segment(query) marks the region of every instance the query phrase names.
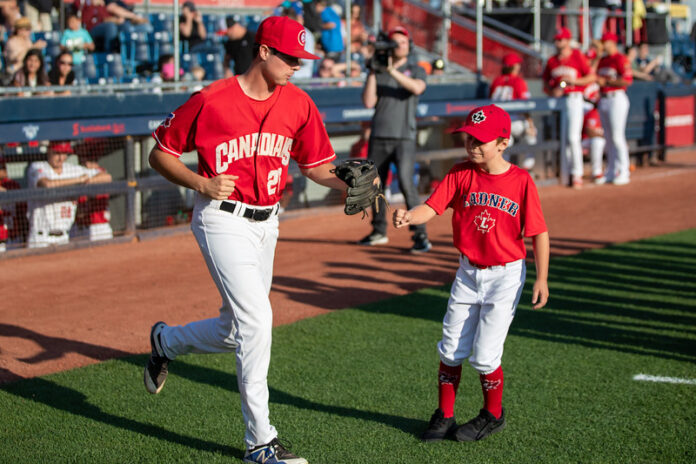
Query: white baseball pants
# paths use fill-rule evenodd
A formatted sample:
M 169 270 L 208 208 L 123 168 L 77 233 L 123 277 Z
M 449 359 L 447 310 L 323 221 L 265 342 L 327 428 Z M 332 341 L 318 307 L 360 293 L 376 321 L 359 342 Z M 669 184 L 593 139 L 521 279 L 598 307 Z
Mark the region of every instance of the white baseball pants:
M 606 175 L 607 181 L 611 181 L 617 178 L 628 179 L 630 176 L 630 169 L 629 152 L 626 137 L 626 128 L 630 105 L 629 100 L 624 90 L 617 90 L 601 97 L 598 105 L 598 109 L 602 126 L 604 130 L 607 144 L 607 171 Z
M 581 92 L 571 92 L 565 96 L 564 101 L 566 106 L 567 124 L 567 143 L 566 158 L 569 168 L 570 173 L 573 178 L 582 178 L 584 172 L 583 168 L 582 145 L 582 131 L 584 116 L 584 101 Z
M 509 147 L 513 145 L 517 138 L 521 138 L 527 145 L 535 145 L 537 142 L 537 137 L 528 133 L 530 127 L 529 122 L 525 119 L 517 119 L 513 117 L 511 124 L 511 134 L 513 137 L 510 141 Z M 529 170 L 533 169 L 535 162 L 535 152 L 531 152 L 523 155 L 521 165 L 524 169 Z
M 593 177 L 600 176 L 603 174 L 603 159 L 605 144 L 605 138 L 600 136 L 601 137 L 592 137 L 583 139 L 582 144 L 583 148 L 588 148 L 590 156 L 592 173 Z
M 217 353 L 234 351 L 236 355 L 237 379 L 244 422 L 246 426 L 245 441 L 249 448 L 269 442 L 278 435 L 269 418 L 267 374 L 270 362 L 272 333 L 272 311 L 269 298 L 271 283 L 275 248 L 278 236 L 278 219 L 276 215 L 263 222 L 254 222 L 219 209 L 220 201 L 207 199 L 197 194 L 193 215 L 192 230 L 222 299 L 219 317 L 193 322 L 183 326 L 166 327 L 162 332 L 162 344 L 166 356 L 171 359 L 185 353 Z
M 443 322 L 443 338 L 438 344 L 438 350 L 442 363 L 451 366 L 460 365 L 467 357 L 472 367 L 482 374 L 487 374 L 496 370 L 501 364 L 504 343 L 523 289 L 526 273 L 526 265 L 522 259 L 505 265 L 479 269 L 471 265 L 466 257 L 461 257 L 456 277 L 453 283 L 446 313 Z

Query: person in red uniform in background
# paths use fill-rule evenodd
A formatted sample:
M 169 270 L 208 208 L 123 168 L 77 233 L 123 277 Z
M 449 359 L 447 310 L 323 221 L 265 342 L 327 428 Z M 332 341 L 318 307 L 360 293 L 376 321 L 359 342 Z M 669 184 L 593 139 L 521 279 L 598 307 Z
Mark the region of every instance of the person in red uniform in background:
M 518 55 L 514 53 L 508 53 L 503 58 L 503 65 L 502 74 L 494 79 L 491 85 L 490 94 L 490 98 L 495 101 L 525 100 L 530 98 L 527 84 L 520 74 L 521 70 L 522 58 Z M 533 145 L 537 143 L 537 132 L 533 120 L 529 114 L 511 116 L 511 145 L 513 140 L 522 138 L 526 144 Z M 532 170 L 535 164 L 535 157 L 534 153 L 528 153 L 524 155 L 521 166 L 528 171 Z
M 7 242 L 19 239 L 24 242 L 28 228 L 28 224 L 26 216 L 27 206 L 26 202 L 19 202 L 14 204 L 0 204 L 0 252 L 6 251 Z M 0 154 L 0 192 L 11 190 L 16 190 L 21 188 L 20 184 L 14 180 L 8 177 L 6 162 L 3 156 Z

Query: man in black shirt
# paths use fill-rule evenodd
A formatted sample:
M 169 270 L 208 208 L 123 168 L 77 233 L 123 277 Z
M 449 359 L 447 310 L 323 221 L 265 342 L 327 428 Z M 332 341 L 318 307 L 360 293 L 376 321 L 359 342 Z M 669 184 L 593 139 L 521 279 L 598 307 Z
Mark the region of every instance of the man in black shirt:
M 399 186 L 403 194 L 408 210 L 419 204 L 418 193 L 414 184 L 414 171 L 416 144 L 416 111 L 419 97 L 426 89 L 426 74 L 423 68 L 409 60 L 410 46 L 409 33 L 404 27 L 396 27 L 389 32 L 388 37 L 397 45 L 388 57 L 387 65 L 379 64 L 374 61 L 364 87 L 362 96 L 365 107 L 375 109 L 371 127 L 371 134 L 368 147 L 368 159 L 374 160 L 384 186 L 392 163 L 397 167 Z M 364 245 L 376 245 L 388 243 L 386 212 L 382 206 L 378 211 L 373 208 L 372 232 L 357 243 Z M 421 253 L 429 251 L 432 245 L 427 237 L 425 225 L 410 226 L 410 230 L 414 231 L 412 253 Z
M 228 39 L 224 44 L 225 48 L 225 62 L 224 62 L 226 77 L 242 74 L 248 69 L 252 62 L 253 56 L 254 34 L 247 30 L 246 24 L 241 16 L 234 15 L 226 18 L 227 30 L 226 34 Z M 230 60 L 234 61 L 234 73 L 230 69 Z

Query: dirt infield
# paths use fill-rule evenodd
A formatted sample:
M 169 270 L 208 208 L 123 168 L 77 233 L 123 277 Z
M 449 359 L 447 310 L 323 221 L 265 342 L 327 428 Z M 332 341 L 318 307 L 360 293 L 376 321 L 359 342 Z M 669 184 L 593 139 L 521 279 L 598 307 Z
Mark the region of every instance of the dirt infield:
M 0 308 L 0 382 L 47 374 L 108 359 L 149 350 L 148 333 L 152 323 L 161 319 L 173 325 L 216 315 L 220 300 L 191 233 L 155 240 L 113 245 L 0 261 L 3 296 Z M 339 208 L 324 208 L 304 214 L 288 213 L 281 224 L 281 236 L 276 253 L 275 276 L 271 298 L 274 308 L 276 326 L 329 311 L 408 293 L 418 288 L 449 283 L 457 266 L 456 253 L 452 246 L 449 216 L 434 219 L 428 228 L 435 247 L 423 257 L 403 253 L 410 243 L 409 232 L 390 230 L 390 244 L 378 247 L 359 247 L 352 244 L 370 230 L 369 222 L 356 216 L 346 217 Z M 580 191 L 555 186 L 542 188 L 540 193 L 551 236 L 553 254 L 571 254 L 585 249 L 696 227 L 696 215 L 691 214 L 696 193 L 696 152 L 679 152 L 668 155 L 668 164 L 637 169 L 629 186 L 590 186 Z

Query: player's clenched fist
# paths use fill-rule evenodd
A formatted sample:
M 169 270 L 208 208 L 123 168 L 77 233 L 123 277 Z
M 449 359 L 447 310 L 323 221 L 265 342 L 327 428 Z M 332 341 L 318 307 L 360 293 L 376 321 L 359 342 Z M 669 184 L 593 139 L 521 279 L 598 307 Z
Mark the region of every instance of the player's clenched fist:
M 238 176 L 232 175 L 221 174 L 215 177 L 207 179 L 204 185 L 202 193 L 211 198 L 217 200 L 226 200 L 231 195 L 235 188 L 235 182 Z
M 402 209 L 395 209 L 393 216 L 393 223 L 396 228 L 399 228 L 410 225 L 410 223 L 412 216 L 410 212 L 406 210 Z

